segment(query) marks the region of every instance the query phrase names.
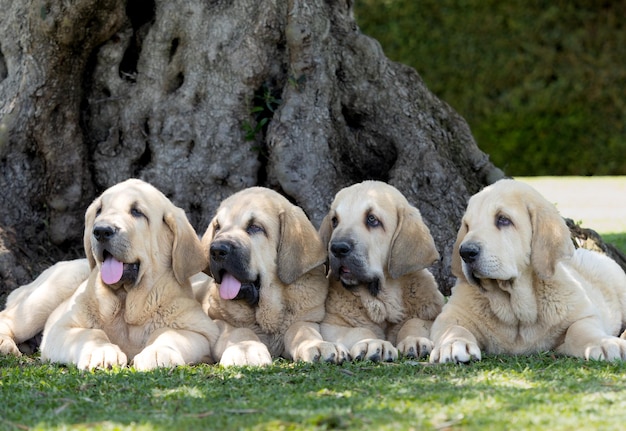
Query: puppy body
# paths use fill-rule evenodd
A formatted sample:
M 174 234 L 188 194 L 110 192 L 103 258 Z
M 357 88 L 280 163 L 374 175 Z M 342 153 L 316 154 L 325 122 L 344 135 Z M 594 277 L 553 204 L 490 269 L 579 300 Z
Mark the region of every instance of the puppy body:
M 211 348 L 217 339 L 218 329 L 194 298 L 189 277 L 205 267 L 206 261 L 200 242 L 182 210 L 174 206 L 162 193 L 143 181 L 133 179 L 118 184 L 108 189 L 90 205 L 86 213 L 84 242 L 87 259 L 57 264 L 44 273 L 34 282 L 17 290 L 16 297 L 1 314 L 0 321 L 8 319 L 24 333 L 37 333 L 45 325 L 40 354 L 43 360 L 72 364 L 87 369 L 126 365 L 131 361 L 138 370 L 206 361 L 212 363 Z M 22 314 L 28 311 L 37 318 L 23 318 Z M 27 305 L 32 305 L 32 310 L 24 310 Z
M 209 270 L 214 277 L 201 280 L 197 276 L 194 285 L 196 295 L 209 315 L 216 320 L 220 328 L 220 336 L 216 349 L 216 355 L 224 365 L 261 365 L 271 363 L 273 357 L 282 356 L 291 360 L 341 362 L 347 357 L 347 352 L 332 343 L 323 341 L 319 331 L 319 324 L 324 316 L 324 304 L 328 290 L 324 269 L 325 253 L 316 231 L 302 210 L 274 191 L 258 186 L 239 192 L 223 201 L 202 240 L 210 262 Z
M 574 250 L 567 227 L 554 206 L 527 185 L 511 180 L 501 180 L 470 199 L 454 249 L 453 270 L 458 279 L 447 304 L 433 326 L 432 335 L 436 345 L 431 355 L 432 362 L 464 362 L 481 358 L 481 350 L 490 353 L 527 354 L 549 350 L 563 354 L 590 359 L 626 359 L 626 341 L 616 337 L 626 324 L 626 276 L 619 266 L 608 257 L 583 249 Z
M 378 181 L 367 181 L 341 190 L 336 196 L 330 210 L 321 225 L 320 234 L 329 251 L 330 279 L 329 295 L 326 304 L 326 316 L 322 325 L 322 333 L 325 339 L 345 345 L 354 359 L 395 360 L 399 351 L 406 356 L 419 357 L 428 354 L 433 346 L 430 340 L 430 325 L 443 306 L 443 298 L 431 273 L 425 268 L 439 258 L 434 242 L 417 209 L 411 206 L 400 192 L 391 186 Z
M 81 283 L 88 278 L 91 270 L 87 259 L 79 259 L 75 260 L 59 262 L 47 269 L 31 283 L 20 287 L 11 292 L 7 300 L 5 309 L 0 312 L 0 354 L 9 354 L 20 356 L 21 354 L 17 344 L 25 342 L 34 337 L 42 331 L 48 318 L 56 308 L 73 294 Z

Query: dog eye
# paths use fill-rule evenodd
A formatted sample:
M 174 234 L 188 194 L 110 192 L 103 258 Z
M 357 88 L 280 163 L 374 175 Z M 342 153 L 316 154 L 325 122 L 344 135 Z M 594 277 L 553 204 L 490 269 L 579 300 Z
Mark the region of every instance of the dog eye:
M 366 224 L 371 227 L 377 227 L 380 225 L 380 221 L 373 214 L 369 214 L 366 219 Z
M 338 224 L 338 220 L 337 217 L 333 217 L 331 220 L 332 227 L 335 228 L 336 228 Z
M 130 211 L 131 215 L 136 218 L 145 217 L 145 215 L 142 211 L 135 207 L 132 207 Z
M 221 227 L 219 223 L 220 222 L 215 221 L 213 225 L 214 232 L 215 232 L 219 231 Z
M 509 226 L 513 224 L 511 220 L 507 217 L 502 215 L 500 215 L 496 217 L 496 225 L 498 228 L 503 227 Z
M 246 231 L 249 235 L 253 235 L 259 233 L 265 232 L 263 228 L 262 227 L 255 224 L 251 224 L 247 227 Z
M 100 215 L 102 210 L 102 209 L 101 205 L 100 207 L 98 207 L 95 213 L 96 217 Z

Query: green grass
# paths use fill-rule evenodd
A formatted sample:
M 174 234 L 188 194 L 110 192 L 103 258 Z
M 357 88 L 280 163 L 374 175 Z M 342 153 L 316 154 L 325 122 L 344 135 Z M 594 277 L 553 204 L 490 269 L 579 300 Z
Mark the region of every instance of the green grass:
M 602 239 L 606 242 L 615 245 L 622 253 L 626 255 L 626 233 L 610 233 L 606 234 L 601 234 Z
M 142 373 L 129 369 L 89 372 L 81 372 L 72 367 L 43 365 L 33 358 L 0 358 L 0 429 L 95 429 L 99 430 L 244 429 L 324 430 L 329 429 L 461 429 L 465 430 L 536 429 L 566 430 L 577 429 L 622 429 L 626 418 L 626 363 L 588 362 L 544 354 L 525 358 L 497 356 L 469 365 L 429 365 L 421 362 L 405 360 L 394 364 L 350 363 L 342 366 L 298 364 L 279 361 L 267 368 L 225 368 L 218 366 L 200 365 Z

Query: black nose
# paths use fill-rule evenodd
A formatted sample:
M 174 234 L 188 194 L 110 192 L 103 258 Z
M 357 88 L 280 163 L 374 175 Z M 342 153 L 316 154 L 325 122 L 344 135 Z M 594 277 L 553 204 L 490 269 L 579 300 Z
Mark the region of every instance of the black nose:
M 231 253 L 233 248 L 232 244 L 225 242 L 213 242 L 210 247 L 210 255 L 213 260 L 217 262 L 221 262 L 225 260 L 227 256 Z
M 352 250 L 353 244 L 347 241 L 335 241 L 331 243 L 330 249 L 333 255 L 339 258 L 347 256 Z
M 460 246 L 459 252 L 463 260 L 467 263 L 471 263 L 475 261 L 479 257 L 481 250 L 480 246 L 475 243 L 467 243 Z
M 110 240 L 116 233 L 117 229 L 112 226 L 108 225 L 95 225 L 92 231 L 93 235 L 98 242 L 105 242 Z

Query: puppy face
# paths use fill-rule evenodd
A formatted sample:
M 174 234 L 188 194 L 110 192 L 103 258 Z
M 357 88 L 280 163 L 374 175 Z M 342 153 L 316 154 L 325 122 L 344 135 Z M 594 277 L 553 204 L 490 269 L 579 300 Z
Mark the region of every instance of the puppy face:
M 553 274 L 557 261 L 573 254 L 573 246 L 569 237 L 569 231 L 554 206 L 528 185 L 512 180 L 501 180 L 473 196 L 470 200 L 459 231 L 454 249 L 452 267 L 455 275 L 475 285 L 485 287 L 488 280 L 495 280 L 501 286 L 513 284 L 518 278 L 533 272 L 542 278 L 548 278 Z
M 86 254 L 92 268 L 97 267 L 103 284 L 114 289 L 123 287 L 128 289 L 144 283 L 148 279 L 158 278 L 164 271 L 172 272 L 179 282 L 184 282 L 193 274 L 202 270 L 206 263 L 199 239 L 187 219 L 182 209 L 176 207 L 159 191 L 149 184 L 137 179 L 131 179 L 118 184 L 108 189 L 88 207 L 85 217 L 84 243 Z
M 434 262 L 438 257 L 434 242 L 417 209 L 411 206 L 403 195 L 394 187 L 378 181 L 367 181 L 345 188 L 338 192 L 320 229 L 322 240 L 328 247 L 331 276 L 340 281 L 346 289 L 365 284 L 372 295 L 376 295 L 387 277 L 396 278 L 409 272 L 422 269 Z
M 288 285 L 313 268 L 322 264 L 325 256 L 323 248 L 315 230 L 302 210 L 274 191 L 260 187 L 253 187 L 239 192 L 223 201 L 203 237 L 202 241 L 209 260 L 209 272 L 220 286 L 220 297 L 225 300 L 244 299 L 251 305 L 255 305 L 259 302 L 260 289 L 275 283 Z

